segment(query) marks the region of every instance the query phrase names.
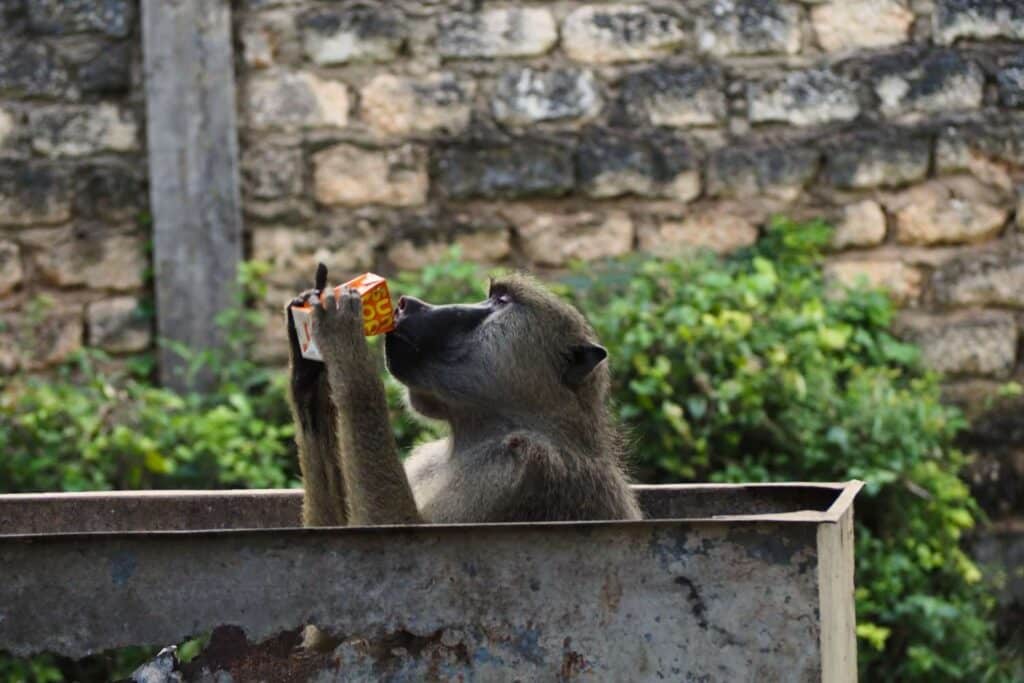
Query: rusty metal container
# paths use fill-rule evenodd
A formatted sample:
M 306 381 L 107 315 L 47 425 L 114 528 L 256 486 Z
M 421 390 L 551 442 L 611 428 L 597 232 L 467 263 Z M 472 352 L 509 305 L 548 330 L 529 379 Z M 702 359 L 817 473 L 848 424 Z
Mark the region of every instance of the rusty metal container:
M 299 529 L 300 491 L 170 492 L 0 495 L 0 649 L 22 657 L 45 651 L 76 657 L 131 644 L 169 645 L 201 633 L 215 632 L 207 651 L 182 669 L 183 679 L 249 680 L 534 681 L 820 681 L 850 683 L 856 680 L 852 503 L 861 483 L 836 484 L 637 486 L 647 517 L 644 521 Z M 326 634 L 321 651 L 294 652 L 303 625 L 316 623 Z

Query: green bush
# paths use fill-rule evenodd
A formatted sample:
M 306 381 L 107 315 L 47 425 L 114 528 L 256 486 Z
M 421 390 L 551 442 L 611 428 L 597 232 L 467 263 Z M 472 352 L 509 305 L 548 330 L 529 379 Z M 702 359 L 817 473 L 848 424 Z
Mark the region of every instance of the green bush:
M 861 680 L 1009 680 L 996 651 L 990 617 L 992 600 L 958 541 L 979 514 L 958 473 L 966 458 L 952 445 L 965 420 L 955 409 L 940 404 L 938 378 L 922 370 L 916 349 L 895 339 L 889 331 L 893 308 L 884 294 L 861 287 L 828 298 L 819 262 L 830 231 L 823 224 L 789 225 L 778 222 L 754 248 L 724 260 L 705 255 L 684 260 L 632 258 L 576 270 L 555 286 L 587 313 L 612 356 L 615 405 L 635 444 L 634 469 L 644 482 L 695 481 L 865 480 L 866 486 L 857 504 L 857 604 Z M 88 355 L 62 381 L 20 382 L 8 388 L 0 405 L 0 451 L 13 455 L 0 464 L 0 490 L 294 485 L 297 478 L 281 373 L 244 360 L 257 320 L 249 307 L 241 306 L 222 321 L 232 332 L 226 354 L 190 357 L 192 371 L 214 368 L 216 390 L 207 396 L 178 396 L 135 377 L 116 384 L 99 378 Z M 483 271 L 454 257 L 420 272 L 395 277 L 392 290 L 436 301 L 483 299 L 486 282 Z M 410 419 L 400 408 L 400 388 L 388 379 L 397 437 L 404 447 L 437 435 L 438 427 Z M 242 271 L 246 296 L 260 298 L 260 266 Z
M 284 374 L 249 362 L 246 351 L 260 321 L 250 306 L 240 306 L 223 314 L 221 322 L 228 335 L 225 349 L 200 355 L 181 350 L 191 375 L 205 369 L 212 373 L 213 392 L 182 395 L 152 385 L 148 377 L 152 365 L 146 358 L 135 362 L 125 377 L 102 371 L 108 359 L 100 352 L 89 350 L 76 354 L 74 361 L 62 368 L 54 381 L 38 378 L 8 382 L 0 398 L 0 492 L 60 491 L 160 488 L 259 488 L 298 485 L 297 465 L 292 450 L 293 430 L 284 397 Z M 243 299 L 261 295 L 260 266 L 249 266 L 240 273 L 240 289 Z

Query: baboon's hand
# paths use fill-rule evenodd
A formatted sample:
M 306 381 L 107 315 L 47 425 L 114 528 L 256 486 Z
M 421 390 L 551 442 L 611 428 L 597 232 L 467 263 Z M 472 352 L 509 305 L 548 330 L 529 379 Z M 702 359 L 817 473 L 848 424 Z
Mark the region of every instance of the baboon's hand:
M 362 301 L 355 289 L 345 288 L 336 299 L 332 291 L 324 293 L 321 306 L 314 307 L 313 336 L 327 367 L 356 368 L 361 365 L 365 365 L 368 349 L 363 330 Z
M 297 397 L 301 394 L 311 389 L 324 371 L 323 363 L 307 359 L 302 356 L 300 345 L 291 308 L 295 306 L 302 306 L 308 303 L 316 306 L 319 302 L 319 291 L 315 289 L 309 289 L 297 296 L 286 304 L 285 309 L 287 327 L 289 342 L 289 351 L 293 389 Z
M 292 374 L 293 393 L 299 398 L 314 390 L 317 381 L 324 372 L 324 367 L 322 363 L 304 358 L 302 355 L 291 307 L 309 304 L 315 306 L 319 305 L 319 295 L 326 285 L 327 270 L 323 263 L 318 265 L 315 277 L 315 287 L 303 292 L 286 304 L 285 310 Z

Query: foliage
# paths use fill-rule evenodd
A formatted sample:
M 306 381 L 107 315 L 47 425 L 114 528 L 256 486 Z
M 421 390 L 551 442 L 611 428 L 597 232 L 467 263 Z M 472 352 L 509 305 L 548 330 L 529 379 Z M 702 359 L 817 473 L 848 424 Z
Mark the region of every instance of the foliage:
M 74 362 L 61 369 L 56 381 L 33 378 L 11 382 L 0 395 L 0 492 L 103 490 L 107 489 L 280 487 L 297 484 L 296 460 L 291 454 L 292 428 L 283 395 L 283 375 L 249 361 L 246 347 L 258 322 L 250 307 L 242 305 L 222 317 L 228 340 L 224 350 L 197 355 L 185 353 L 190 374 L 207 367 L 212 374 L 214 392 L 181 394 L 153 386 L 144 375 L 151 370 L 151 363 L 137 361 L 126 378 L 104 371 L 109 359 L 95 350 L 79 352 Z M 259 273 L 250 268 L 242 270 L 240 282 L 244 298 L 259 294 Z
M 863 680 L 1004 680 L 990 622 L 991 599 L 958 541 L 980 514 L 958 474 L 966 459 L 952 444 L 965 423 L 959 412 L 939 402 L 939 379 L 921 368 L 917 350 L 889 333 L 894 309 L 885 295 L 862 286 L 827 296 L 819 262 L 830 231 L 821 223 L 793 225 L 778 221 L 756 247 L 724 260 L 705 254 L 686 259 L 633 258 L 576 268 L 555 287 L 587 313 L 612 358 L 615 408 L 635 441 L 634 470 L 645 482 L 696 481 L 864 480 L 866 486 L 857 504 L 857 597 L 860 673 Z M 0 408 L 0 451 L 10 455 L 0 465 L 0 490 L 293 485 L 297 480 L 282 375 L 245 359 L 259 319 L 251 308 L 243 305 L 223 315 L 229 350 L 200 356 L 188 353 L 190 374 L 213 373 L 215 390 L 207 395 L 178 395 L 150 386 L 143 363 L 127 381 L 115 385 L 96 371 L 97 357 L 87 353 L 57 382 L 23 381 L 5 391 Z M 392 280 L 393 291 L 438 301 L 483 299 L 486 276 L 454 255 L 420 273 L 400 275 Z M 397 439 L 405 447 L 438 434 L 440 427 L 411 419 L 401 408 L 401 388 L 387 380 Z M 241 272 L 246 299 L 261 300 L 261 265 L 255 263 Z

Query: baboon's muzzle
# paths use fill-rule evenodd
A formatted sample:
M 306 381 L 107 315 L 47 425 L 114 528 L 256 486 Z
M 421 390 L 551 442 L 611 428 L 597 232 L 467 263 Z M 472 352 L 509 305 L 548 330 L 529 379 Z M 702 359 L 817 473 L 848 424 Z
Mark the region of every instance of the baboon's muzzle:
M 385 353 L 389 371 L 401 381 L 410 380 L 417 367 L 428 361 L 442 359 L 456 354 L 460 346 L 466 342 L 469 336 L 494 310 L 490 301 L 477 304 L 456 304 L 435 306 L 411 296 L 401 296 L 398 302 L 395 329 L 385 336 Z

